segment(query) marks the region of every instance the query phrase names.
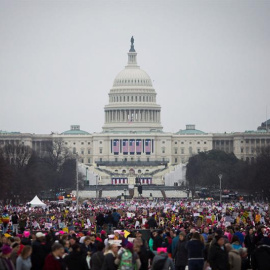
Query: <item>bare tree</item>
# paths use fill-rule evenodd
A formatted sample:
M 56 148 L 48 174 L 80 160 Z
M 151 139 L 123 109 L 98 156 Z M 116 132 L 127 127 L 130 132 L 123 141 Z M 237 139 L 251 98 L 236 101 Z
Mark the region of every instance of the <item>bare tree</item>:
M 0 156 L 16 170 L 20 170 L 26 166 L 32 154 L 32 149 L 28 146 L 26 146 L 22 144 L 7 144 L 0 148 Z

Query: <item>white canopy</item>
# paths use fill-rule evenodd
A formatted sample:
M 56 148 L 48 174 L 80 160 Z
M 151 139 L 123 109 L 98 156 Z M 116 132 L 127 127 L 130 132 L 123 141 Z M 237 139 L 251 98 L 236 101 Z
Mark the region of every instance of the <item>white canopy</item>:
M 45 205 L 36 195 L 30 203 L 32 208 L 33 207 L 46 207 L 46 203 Z

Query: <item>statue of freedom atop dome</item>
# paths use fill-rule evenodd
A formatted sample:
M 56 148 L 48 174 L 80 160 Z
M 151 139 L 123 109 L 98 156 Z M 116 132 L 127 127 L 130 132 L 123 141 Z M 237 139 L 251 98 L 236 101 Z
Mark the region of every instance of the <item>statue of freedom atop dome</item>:
M 131 44 L 131 46 L 129 52 L 135 52 L 134 45 L 134 40 L 133 35 L 130 40 Z

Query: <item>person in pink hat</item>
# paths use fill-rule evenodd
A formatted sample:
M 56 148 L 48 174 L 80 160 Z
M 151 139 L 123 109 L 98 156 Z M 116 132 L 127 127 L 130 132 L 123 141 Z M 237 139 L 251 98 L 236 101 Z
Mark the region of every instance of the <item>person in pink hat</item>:
M 10 258 L 12 252 L 12 248 L 10 246 L 6 245 L 5 244 L 2 248 L 2 251 L 0 259 L 0 269 L 15 270 L 15 267 L 11 259 Z

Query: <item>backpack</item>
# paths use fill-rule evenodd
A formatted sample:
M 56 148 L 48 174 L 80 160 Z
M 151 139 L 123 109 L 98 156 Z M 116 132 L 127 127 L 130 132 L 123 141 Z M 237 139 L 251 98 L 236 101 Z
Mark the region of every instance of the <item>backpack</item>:
M 128 250 L 124 250 L 124 252 L 122 254 L 120 263 L 119 270 L 132 270 L 134 269 L 133 258 L 133 254 Z
M 166 262 L 168 258 L 169 257 L 165 257 L 165 258 L 160 259 L 156 261 L 152 268 L 152 270 L 161 270 L 163 269 Z

